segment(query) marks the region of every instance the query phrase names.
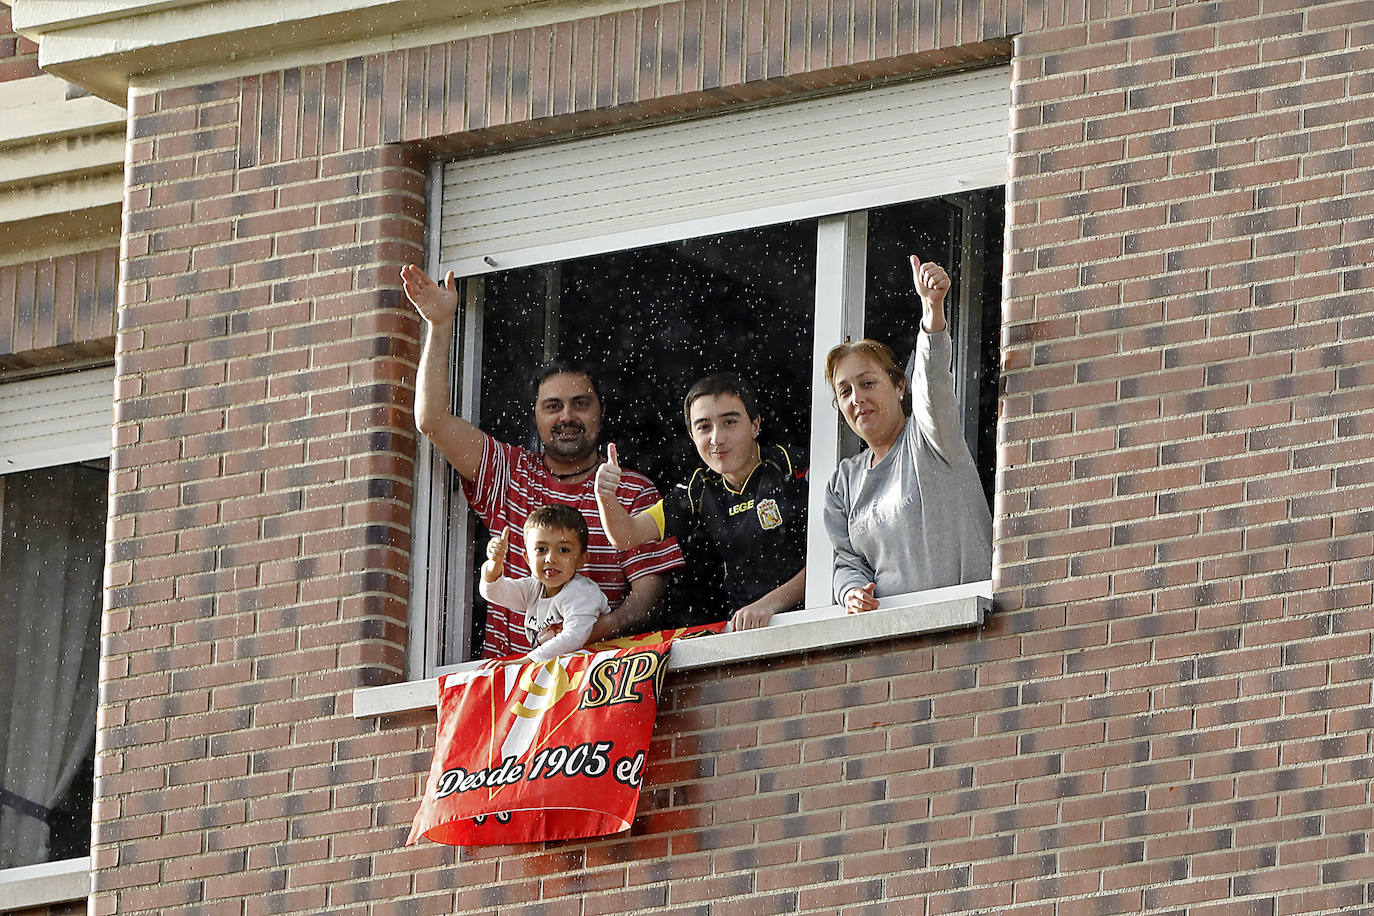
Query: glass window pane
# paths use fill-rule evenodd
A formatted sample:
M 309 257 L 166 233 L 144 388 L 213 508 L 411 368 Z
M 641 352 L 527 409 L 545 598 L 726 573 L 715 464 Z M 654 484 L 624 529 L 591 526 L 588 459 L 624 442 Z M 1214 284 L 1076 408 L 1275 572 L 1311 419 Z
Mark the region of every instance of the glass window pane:
M 82 856 L 88 852 L 106 512 L 107 462 L 102 460 L 9 474 L 0 479 L 3 495 L 0 505 L 0 624 L 7 638 L 0 642 L 0 868 Z

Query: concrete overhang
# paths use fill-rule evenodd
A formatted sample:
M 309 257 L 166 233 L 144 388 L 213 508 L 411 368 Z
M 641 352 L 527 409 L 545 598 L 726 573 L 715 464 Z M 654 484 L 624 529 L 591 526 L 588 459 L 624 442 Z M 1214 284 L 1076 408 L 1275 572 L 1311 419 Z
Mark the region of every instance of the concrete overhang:
M 124 105 L 130 85 L 154 83 L 170 74 L 197 70 L 242 68 L 242 73 L 257 72 L 247 61 L 270 61 L 283 58 L 320 57 L 301 52 L 362 42 L 376 45 L 375 50 L 414 46 L 491 29 L 493 21 L 526 19 L 525 11 L 541 8 L 550 10 L 544 21 L 567 17 L 569 11 L 599 13 L 612 4 L 537 0 L 200 0 L 2 0 L 12 5 L 14 30 L 39 43 L 39 66 L 104 98 Z M 636 5 L 632 2 L 613 5 L 621 8 Z
M 24 260 L 62 246 L 83 245 L 85 239 L 117 237 L 123 190 L 122 172 L 125 154 L 126 110 L 103 99 L 72 91 L 74 87 L 53 75 L 43 75 L 6 82 L 0 97 L 0 263 Z

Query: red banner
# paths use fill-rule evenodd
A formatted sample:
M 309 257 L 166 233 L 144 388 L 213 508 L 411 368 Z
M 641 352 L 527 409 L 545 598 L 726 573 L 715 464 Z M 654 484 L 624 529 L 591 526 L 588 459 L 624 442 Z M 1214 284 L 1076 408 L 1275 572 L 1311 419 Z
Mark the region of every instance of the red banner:
M 510 844 L 612 834 L 629 828 L 634 818 L 668 650 L 673 639 L 718 632 L 725 624 L 713 624 L 609 641 L 547 662 L 468 671 L 442 677 L 439 684 L 438 727 L 434 759 L 407 846 L 422 837 L 450 845 Z

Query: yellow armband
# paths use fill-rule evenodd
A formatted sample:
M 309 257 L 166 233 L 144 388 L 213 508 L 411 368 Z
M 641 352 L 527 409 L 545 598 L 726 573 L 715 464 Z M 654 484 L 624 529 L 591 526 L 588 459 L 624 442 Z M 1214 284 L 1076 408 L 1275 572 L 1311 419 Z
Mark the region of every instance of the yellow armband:
M 661 499 L 643 512 L 655 521 L 659 540 L 664 539 L 666 525 L 664 509 L 664 501 Z

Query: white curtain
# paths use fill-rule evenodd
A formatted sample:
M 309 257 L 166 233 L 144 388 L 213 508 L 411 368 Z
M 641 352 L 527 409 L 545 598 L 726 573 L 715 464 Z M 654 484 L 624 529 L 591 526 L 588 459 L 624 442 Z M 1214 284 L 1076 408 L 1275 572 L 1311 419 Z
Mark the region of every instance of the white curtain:
M 94 743 L 106 506 L 107 472 L 95 463 L 48 467 L 4 476 L 0 529 L 0 789 L 0 868 L 49 861 L 49 829 L 45 815 L 66 793 Z

